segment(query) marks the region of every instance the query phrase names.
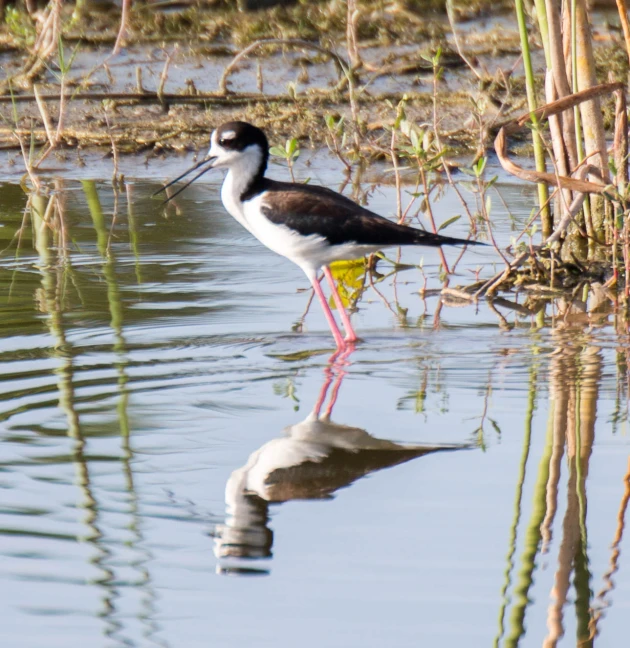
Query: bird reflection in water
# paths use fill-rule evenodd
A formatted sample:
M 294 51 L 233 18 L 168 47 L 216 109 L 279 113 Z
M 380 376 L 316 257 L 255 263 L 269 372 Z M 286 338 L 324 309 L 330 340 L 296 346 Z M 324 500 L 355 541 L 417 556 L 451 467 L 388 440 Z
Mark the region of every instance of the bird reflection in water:
M 324 371 L 325 378 L 314 408 L 304 420 L 286 428 L 282 437 L 271 440 L 251 454 L 246 464 L 231 473 L 226 486 L 226 521 L 215 529 L 215 556 L 222 561 L 217 568 L 219 573 L 236 574 L 268 574 L 267 570 L 249 567 L 223 559 L 263 559 L 272 557 L 273 532 L 269 527 L 269 505 L 294 500 L 332 499 L 336 491 L 373 472 L 399 464 L 433 452 L 468 448 L 470 445 L 402 445 L 389 440 L 377 438 L 360 428 L 334 423 L 331 417 L 349 362 L 350 348 L 331 357 Z

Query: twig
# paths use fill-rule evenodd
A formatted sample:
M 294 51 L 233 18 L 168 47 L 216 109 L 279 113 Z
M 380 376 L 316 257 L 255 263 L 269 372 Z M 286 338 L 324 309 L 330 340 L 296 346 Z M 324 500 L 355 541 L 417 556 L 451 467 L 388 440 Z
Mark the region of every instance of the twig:
M 462 60 L 463 60 L 480 82 L 482 80 L 482 76 L 477 71 L 475 67 L 463 52 L 459 40 L 456 29 L 455 28 L 453 11 L 452 0 L 447 0 L 446 4 L 447 16 L 457 51 Z
M 122 46 L 126 34 L 131 6 L 131 0 L 122 0 L 122 6 L 120 27 L 111 55 L 114 56 L 118 54 Z
M 507 172 L 520 178 L 532 182 L 545 182 L 554 186 L 558 186 L 563 189 L 568 189 L 583 193 L 594 193 L 601 194 L 606 192 L 610 187 L 604 184 L 597 184 L 582 180 L 578 180 L 571 177 L 557 176 L 551 173 L 525 169 L 515 164 L 507 155 L 506 129 L 502 126 L 495 140 L 494 144 L 497 155 L 502 166 Z M 596 167 L 590 167 L 591 171 Z
M 37 84 L 33 86 L 34 95 L 44 126 L 49 143 L 51 147 L 54 147 L 56 143 L 56 138 L 47 108 L 41 96 Z
M 168 70 L 170 65 L 171 59 L 171 54 L 167 52 L 165 61 L 164 66 L 159 78 L 159 84 L 157 90 L 157 96 L 159 101 L 163 104 L 164 90 L 165 85 L 168 75 Z
M 219 82 L 219 90 L 222 95 L 227 95 L 229 92 L 227 86 L 228 78 L 237 66 L 239 62 L 257 48 L 268 45 L 287 45 L 311 49 L 327 55 L 336 61 L 342 72 L 349 73 L 350 67 L 345 59 L 329 49 L 313 43 L 300 39 L 280 39 L 273 38 L 269 39 L 263 39 L 255 41 L 238 53 L 225 68 Z

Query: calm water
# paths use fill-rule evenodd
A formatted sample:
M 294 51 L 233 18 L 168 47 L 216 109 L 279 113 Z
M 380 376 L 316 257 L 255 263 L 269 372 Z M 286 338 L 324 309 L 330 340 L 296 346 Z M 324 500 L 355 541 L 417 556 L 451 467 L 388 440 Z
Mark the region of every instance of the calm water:
M 341 269 L 349 294 L 366 285 L 353 320 L 364 341 L 348 356 L 331 360 L 331 338 L 316 303 L 301 324 L 311 294 L 301 271 L 261 246 L 224 213 L 217 196 L 217 177 L 195 187 L 167 212 L 150 195 L 173 167 L 127 163 L 128 184 L 116 195 L 110 183 L 80 180 L 80 170 L 49 180 L 53 197 L 28 199 L 17 183 L 0 185 L 1 302 L 0 386 L 0 642 L 10 647 L 157 646 L 566 646 L 624 646 L 630 611 L 629 544 L 624 525 L 629 486 L 626 410 L 628 337 L 609 319 L 557 318 L 549 307 L 544 328 L 503 308 L 504 321 L 486 307 L 440 308 L 436 297 L 421 300 L 422 272 L 414 267 L 387 278 L 391 266 L 379 262 L 373 288 L 359 269 Z M 508 242 L 512 223 L 529 218 L 533 192 L 505 184 L 501 190 L 512 217 L 494 195 L 499 239 Z M 455 284 L 493 271 L 494 253 L 469 250 L 459 265 Z M 370 193 L 369 205 L 391 215 L 394 193 L 382 186 Z M 456 198 L 448 193 L 435 206 L 439 222 L 462 210 Z M 437 287 L 438 256 L 431 250 L 422 256 L 429 287 Z M 333 179 L 316 164 L 304 174 L 322 182 Z M 421 253 L 407 250 L 402 259 L 417 265 Z M 464 218 L 448 232 L 465 233 Z

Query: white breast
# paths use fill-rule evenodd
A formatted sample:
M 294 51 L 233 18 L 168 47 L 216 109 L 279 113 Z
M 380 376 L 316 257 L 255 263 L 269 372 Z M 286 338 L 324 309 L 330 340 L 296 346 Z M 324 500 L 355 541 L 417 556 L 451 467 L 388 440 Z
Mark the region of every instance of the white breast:
M 250 230 L 263 244 L 273 251 L 291 260 L 304 269 L 312 266 L 316 271 L 322 264 L 321 258 L 326 256 L 326 252 L 330 246 L 324 237 L 315 234 L 304 236 L 284 225 L 271 222 L 263 213 L 262 208 L 265 202 L 266 192 L 265 192 L 244 203 L 244 214 Z
M 243 209 L 243 204 L 239 198 L 245 189 L 242 182 L 237 181 L 239 176 L 234 174 L 231 169 L 226 175 L 221 190 L 221 199 L 224 206 L 231 216 L 247 229 L 251 231 L 246 220 Z

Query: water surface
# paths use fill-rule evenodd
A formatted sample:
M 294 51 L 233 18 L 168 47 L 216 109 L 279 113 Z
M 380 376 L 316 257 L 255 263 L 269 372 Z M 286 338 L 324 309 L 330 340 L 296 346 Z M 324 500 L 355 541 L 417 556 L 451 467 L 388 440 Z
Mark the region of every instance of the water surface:
M 630 601 L 623 522 L 628 495 L 627 335 L 613 317 L 563 319 L 549 306 L 544 324 L 503 309 L 504 321 L 486 306 L 440 307 L 439 297 L 420 298 L 420 287 L 437 288 L 440 260 L 435 251 L 405 251 L 401 259 L 414 267 L 388 277 L 392 266 L 380 261 L 371 285 L 360 269 L 340 270 L 350 294 L 365 285 L 353 322 L 363 339 L 354 352 L 332 359 L 332 339 L 316 303 L 304 317 L 311 292 L 299 269 L 263 248 L 223 212 L 216 177 L 194 187 L 167 211 L 150 195 L 178 161 L 157 170 L 128 162 L 127 183 L 115 192 L 110 182 L 86 180 L 85 169 L 49 177 L 50 195 L 28 199 L 17 183 L 0 185 L 0 324 L 0 638 L 6 646 L 457 646 L 622 645 Z M 520 185 L 500 185 L 510 216 L 494 196 L 498 237 L 507 244 L 513 227 L 529 218 L 534 193 Z M 496 257 L 492 250 L 470 250 L 458 265 L 453 285 L 491 274 Z M 383 214 L 393 214 L 394 190 L 379 185 L 368 192 L 369 205 Z M 339 174 L 316 161 L 303 174 L 338 187 Z M 462 208 L 448 191 L 434 206 L 440 223 Z M 464 217 L 448 233 L 466 234 Z M 460 253 L 450 249 L 445 255 L 452 264 Z

